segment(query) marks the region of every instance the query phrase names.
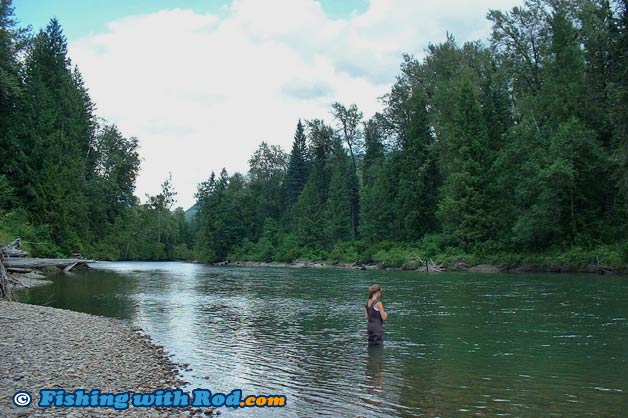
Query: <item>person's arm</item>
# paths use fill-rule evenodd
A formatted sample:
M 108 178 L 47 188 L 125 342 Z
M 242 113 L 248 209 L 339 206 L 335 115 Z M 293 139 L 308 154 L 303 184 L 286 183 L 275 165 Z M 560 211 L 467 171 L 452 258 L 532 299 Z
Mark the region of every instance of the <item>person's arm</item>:
M 377 307 L 383 320 L 387 320 L 388 315 L 386 311 L 385 312 L 383 304 L 381 301 L 377 302 L 376 309 Z
M 365 309 L 365 319 L 368 319 L 368 312 L 366 306 Z

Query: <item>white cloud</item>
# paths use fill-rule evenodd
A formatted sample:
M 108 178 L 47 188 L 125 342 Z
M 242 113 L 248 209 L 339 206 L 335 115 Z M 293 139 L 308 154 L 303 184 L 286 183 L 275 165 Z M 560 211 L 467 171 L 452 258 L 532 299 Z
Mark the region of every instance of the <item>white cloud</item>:
M 372 0 L 367 12 L 341 20 L 328 18 L 315 0 L 235 0 L 224 16 L 197 13 L 187 10 L 166 10 L 147 15 L 131 16 L 109 23 L 106 32 L 70 42 L 70 57 L 80 68 L 100 115 L 117 124 L 125 135 L 139 137 L 143 162 L 137 185 L 137 195 L 156 194 L 162 181 L 172 172 L 179 204 L 186 208 L 192 205 L 197 183 L 205 180 L 212 170 L 246 171 L 249 157 L 262 140 L 290 149 L 297 119 L 323 118 L 330 121 L 330 104 L 336 100 L 346 104 L 356 103 L 367 117 L 382 108 L 377 99 L 388 91 L 397 73 L 403 52 L 421 55 L 428 42 L 441 43 L 448 29 L 460 42 L 487 36 L 491 27 L 484 17 L 489 8 L 507 9 L 518 3 L 513 0 L 492 0 L 482 3 L 470 0 L 443 0 L 437 3 L 412 0 Z

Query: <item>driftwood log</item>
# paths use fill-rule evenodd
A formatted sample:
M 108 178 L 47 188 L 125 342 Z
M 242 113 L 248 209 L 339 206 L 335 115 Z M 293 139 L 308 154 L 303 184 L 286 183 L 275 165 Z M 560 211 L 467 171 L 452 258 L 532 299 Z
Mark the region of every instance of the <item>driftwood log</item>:
M 57 267 L 64 270 L 67 271 L 81 265 L 86 265 L 94 260 L 74 259 L 58 259 L 36 258 L 13 258 L 11 259 L 5 259 L 4 263 L 7 268 L 34 269 L 48 267 Z M 65 270 L 65 269 L 69 267 L 69 269 Z
M 64 259 L 28 258 L 28 252 L 21 250 L 22 240 L 18 238 L 9 244 L 0 248 L 0 300 L 8 300 L 13 301 L 18 300 L 13 287 L 30 287 L 20 280 L 21 274 L 27 274 L 39 268 L 54 267 L 61 269 L 65 272 L 69 272 L 73 269 L 79 267 L 88 267 L 87 263 L 94 261 L 90 260 L 85 260 L 80 258 Z M 9 276 L 8 272 L 14 274 Z
M 29 268 L 7 267 L 6 270 L 9 273 L 14 273 L 23 274 L 30 273 L 34 270 Z
M 28 256 L 28 252 L 20 249 L 22 244 L 21 240 L 22 239 L 18 238 L 12 242 L 4 247 L 0 248 L 0 253 L 5 257 L 24 257 Z

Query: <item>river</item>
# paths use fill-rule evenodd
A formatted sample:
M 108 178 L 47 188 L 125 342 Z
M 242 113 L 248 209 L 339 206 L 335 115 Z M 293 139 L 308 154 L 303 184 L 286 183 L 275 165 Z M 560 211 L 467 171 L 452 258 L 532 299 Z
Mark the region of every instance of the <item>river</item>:
M 221 409 L 224 416 L 243 417 L 271 416 L 424 417 L 510 416 L 517 417 L 620 417 L 628 411 L 628 276 L 532 274 L 525 275 L 456 273 L 425 274 L 416 272 L 315 269 L 215 267 L 190 263 L 117 262 L 93 264 L 98 270 L 54 276 L 52 285 L 21 292 L 21 299 L 29 302 L 117 318 L 141 327 L 180 362 L 190 364 L 192 371 L 183 372 L 191 390 L 198 387 L 225 393 L 237 388 L 248 394 L 286 395 L 288 404 L 283 408 Z M 382 284 L 384 306 L 389 313 L 383 349 L 367 349 L 364 313 L 368 285 Z

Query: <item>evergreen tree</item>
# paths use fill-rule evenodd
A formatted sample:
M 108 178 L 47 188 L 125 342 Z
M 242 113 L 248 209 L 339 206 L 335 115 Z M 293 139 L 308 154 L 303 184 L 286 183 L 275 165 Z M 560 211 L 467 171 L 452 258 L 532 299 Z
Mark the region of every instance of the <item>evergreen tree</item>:
M 476 95 L 468 81 L 461 86 L 458 104 L 453 110 L 453 123 L 446 138 L 447 159 L 444 163 L 444 183 L 442 189 L 442 198 L 439 204 L 438 215 L 443 225 L 444 231 L 452 237 L 462 248 L 471 249 L 490 238 L 492 230 L 488 209 L 490 205 L 486 191 L 488 180 L 486 176 L 491 163 L 489 159 L 488 133 Z
M 19 65 L 16 58 L 18 50 L 18 32 L 15 27 L 15 22 L 13 18 L 13 8 L 11 0 L 0 0 L 0 147 L 3 151 L 3 161 L 0 165 L 0 173 L 12 177 L 17 169 L 12 163 L 13 156 L 11 152 L 14 146 L 12 136 L 13 122 L 21 91 L 21 85 L 19 75 Z
M 196 233 L 195 255 L 198 260 L 206 261 L 215 259 L 215 252 L 213 248 L 213 243 L 215 238 L 215 234 L 212 215 L 215 205 L 213 199 L 216 189 L 216 180 L 215 173 L 212 171 L 208 180 L 199 184 L 195 195 L 198 209 L 193 220 Z
M 376 171 L 381 170 L 385 159 L 385 155 L 383 141 L 382 122 L 381 124 L 382 114 L 376 114 L 375 116 L 364 124 L 365 152 L 362 168 L 362 183 L 364 187 L 368 187 L 372 182 Z
M 615 183 L 620 203 L 618 209 L 622 222 L 628 215 L 628 6 L 626 2 L 620 0 L 616 2 L 618 13 L 614 27 L 614 35 L 611 40 L 612 52 L 610 74 L 611 82 L 609 86 L 610 116 L 613 134 L 612 154 L 614 165 L 614 172 L 612 177 Z M 625 226 L 628 222 L 624 222 L 623 230 L 628 232 L 628 228 Z
M 353 223 L 351 206 L 350 183 L 351 174 L 353 170 L 342 147 L 337 140 L 334 147 L 335 152 L 327 202 L 325 212 L 325 228 L 326 242 L 329 246 L 342 241 L 351 239 L 353 235 Z
M 287 201 L 289 206 L 293 205 L 302 191 L 307 181 L 308 175 L 308 154 L 304 126 L 299 119 L 296 129 L 292 149 L 290 156 L 286 177 Z
M 417 91 L 409 100 L 407 104 L 410 117 L 408 127 L 404 136 L 400 139 L 401 149 L 399 153 L 398 190 L 394 203 L 396 223 L 395 222 L 398 239 L 405 240 L 416 240 L 436 228 L 435 212 L 438 195 L 438 185 L 439 177 L 433 152 L 431 133 L 426 106 L 426 98 Z
M 324 223 L 324 204 L 321 200 L 321 194 L 318 181 L 314 176 L 311 175 L 296 203 L 293 208 L 292 216 L 293 220 L 292 227 L 300 245 L 311 247 L 319 247 L 324 246 L 325 242 Z
M 13 9 L 11 0 L 0 0 L 0 150 L 2 150 L 2 161 L 0 165 L 0 210 L 8 209 L 14 205 L 15 181 L 15 176 L 20 167 L 15 164 L 15 144 L 13 139 L 14 135 L 16 110 L 20 96 L 22 86 L 18 75 L 19 71 L 19 65 L 16 59 L 18 47 L 18 35 L 13 17 Z
M 310 174 L 308 178 L 308 182 L 313 181 L 322 203 L 326 202 L 331 174 L 330 163 L 333 153 L 333 140 L 334 134 L 333 129 L 325 124 L 322 120 L 316 119 L 307 122 L 309 145 L 309 154 L 312 158 Z
M 91 104 L 76 72 L 73 73 L 67 54 L 66 40 L 58 23 L 54 18 L 48 26 L 35 37 L 26 59 L 25 80 L 25 99 L 20 107 L 15 158 L 20 169 L 15 177 L 19 198 L 37 223 L 50 225 L 55 240 L 67 249 L 80 250 L 81 235 L 88 229 L 89 221 L 85 196 L 85 177 L 86 159 L 92 138 L 94 125 Z
M 376 243 L 386 240 L 399 240 L 397 231 L 394 225 L 395 213 L 394 208 L 391 202 L 394 202 L 398 186 L 397 171 L 399 167 L 398 160 L 398 154 L 394 154 L 386 159 L 382 167 L 375 166 L 370 173 L 370 180 L 367 186 L 365 186 L 362 193 L 360 223 L 360 234 L 367 242 Z

